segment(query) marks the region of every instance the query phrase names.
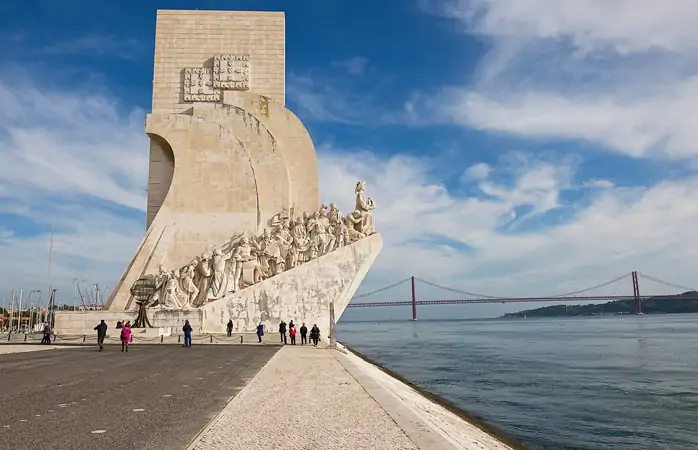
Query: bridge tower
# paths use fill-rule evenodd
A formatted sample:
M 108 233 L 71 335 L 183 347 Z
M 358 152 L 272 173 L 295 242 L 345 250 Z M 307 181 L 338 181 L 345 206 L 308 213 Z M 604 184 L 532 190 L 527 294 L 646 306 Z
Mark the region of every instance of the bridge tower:
M 415 278 L 413 275 L 411 278 L 412 305 L 412 320 L 415 321 L 417 320 L 416 297 L 415 288 Z
M 643 314 L 642 309 L 642 304 L 640 294 L 638 278 L 638 275 L 636 271 L 632 271 L 633 294 L 636 305 L 636 314 L 639 315 Z

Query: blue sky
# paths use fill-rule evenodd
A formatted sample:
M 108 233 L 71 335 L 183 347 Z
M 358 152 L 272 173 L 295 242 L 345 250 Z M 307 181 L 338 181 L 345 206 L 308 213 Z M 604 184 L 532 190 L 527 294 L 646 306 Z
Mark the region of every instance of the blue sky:
M 369 290 L 412 275 L 466 290 L 501 295 L 547 295 L 594 285 L 635 269 L 683 285 L 697 285 L 692 264 L 698 254 L 694 228 L 698 220 L 698 116 L 695 111 L 698 88 L 698 33 L 691 19 L 698 16 L 698 4 L 690 0 L 658 2 L 647 0 L 397 0 L 377 2 L 257 1 L 22 1 L 0 3 L 0 208 L 1 296 L 14 288 L 45 290 L 51 215 L 57 213 L 53 279 L 61 300 L 72 303 L 72 279 L 113 287 L 143 235 L 148 146 L 142 124 L 150 103 L 156 8 L 281 10 L 286 12 L 287 104 L 306 124 L 319 154 L 322 198 L 350 207 L 353 181 L 365 178 L 370 195 L 378 202 L 377 223 L 387 245 L 361 290 Z M 515 307 L 472 307 L 465 315 L 495 315 Z M 441 297 L 441 293 L 424 292 L 425 297 Z

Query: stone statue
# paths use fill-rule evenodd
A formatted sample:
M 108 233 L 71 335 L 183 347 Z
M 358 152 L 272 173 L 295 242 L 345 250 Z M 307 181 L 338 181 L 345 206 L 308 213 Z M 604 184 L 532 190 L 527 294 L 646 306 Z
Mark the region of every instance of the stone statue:
M 290 221 L 286 221 L 288 222 L 283 223 L 276 229 L 275 238 L 277 243 L 279 247 L 279 251 L 283 264 L 283 270 L 286 270 L 287 267 L 291 268 L 291 264 L 289 258 L 289 253 L 292 247 L 293 243 L 293 238 L 289 230 Z M 277 267 L 277 274 L 279 271 Z
M 364 236 L 368 236 L 374 233 L 374 219 L 371 211 L 376 208 L 374 201 L 370 198 L 366 197 L 365 190 L 365 181 L 358 181 L 355 188 L 356 200 L 355 211 L 360 211 L 363 223 L 360 230 Z
M 196 259 L 182 269 L 180 277 L 180 287 L 185 296 L 185 300 L 181 307 L 186 309 L 193 307 L 193 303 L 198 296 L 199 290 L 194 282 L 195 270 L 199 262 Z
M 373 212 L 376 203 L 365 195 L 365 182 L 358 181 L 355 188 L 356 200 L 356 209 L 345 217 L 334 203 L 323 203 L 317 211 L 311 212 L 306 211 L 295 217 L 293 209 L 281 211 L 269 220 L 270 228 L 265 228 L 261 236 L 248 238 L 244 233 L 234 237 L 224 246 L 223 250 L 213 247 L 211 255 L 205 253 L 179 269 L 168 273 L 161 264 L 156 275 L 147 275 L 154 278 L 155 291 L 148 306 L 159 306 L 163 308 L 197 308 L 203 306 L 207 301 L 222 298 L 228 294 L 277 275 L 375 233 Z
M 364 213 L 358 209 L 353 212 L 347 215 L 346 218 L 347 233 L 350 241 L 346 243 L 352 243 L 366 236 L 364 232 L 365 220 Z
M 226 264 L 232 255 L 232 251 L 224 253 L 221 250 L 214 247 L 212 252 L 213 256 L 211 260 L 211 278 L 209 282 L 208 289 L 206 296 L 206 301 L 220 298 L 233 289 L 228 286 L 229 280 L 228 273 L 226 270 Z
M 180 275 L 178 270 L 173 270 L 171 273 L 166 285 L 164 299 L 160 303 L 161 308 L 173 309 L 177 309 L 182 307 L 180 300 L 183 297 L 179 282 Z
M 195 271 L 194 283 L 199 291 L 194 304 L 195 307 L 201 307 L 206 301 L 206 297 L 208 290 L 209 280 L 211 276 L 210 257 L 207 253 L 202 254 Z
M 270 229 L 265 229 L 261 238 L 258 244 L 259 249 L 258 256 L 260 267 L 261 275 L 263 279 L 268 278 L 277 274 L 277 265 L 282 262 L 280 247 L 276 239 L 271 234 Z
M 233 284 L 233 292 L 236 292 L 242 288 L 244 284 L 253 284 L 260 281 L 260 272 L 256 254 L 256 248 L 251 245 L 247 236 L 243 236 L 234 251 L 233 255 L 233 259 L 235 263 L 234 279 Z M 251 276 L 247 280 L 243 280 L 243 276 L 247 271 L 251 271 Z
M 306 261 L 304 254 L 309 250 L 310 240 L 307 234 L 307 230 L 304 218 L 298 218 L 297 218 L 292 229 L 293 245 L 295 247 L 296 257 L 296 266 Z M 304 213 L 304 217 L 308 214 Z
M 320 244 L 319 251 L 321 256 L 333 250 L 334 249 L 336 240 L 328 217 L 327 204 L 323 203 L 318 213 L 317 222 L 318 223 L 317 228 L 322 232 L 324 243 Z
M 166 285 L 169 278 L 169 275 L 161 263 L 158 268 L 158 273 L 154 276 L 156 289 L 155 292 L 151 298 L 148 306 L 154 306 L 159 304 L 164 298 Z

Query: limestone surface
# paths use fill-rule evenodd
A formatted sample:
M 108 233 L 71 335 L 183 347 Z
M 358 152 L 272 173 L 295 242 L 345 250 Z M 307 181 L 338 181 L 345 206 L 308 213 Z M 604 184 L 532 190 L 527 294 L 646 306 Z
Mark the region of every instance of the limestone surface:
M 226 407 L 210 426 L 190 448 L 199 450 L 224 449 L 264 450 L 269 449 L 356 449 L 377 450 L 414 449 L 418 448 L 363 388 L 327 350 L 313 347 L 287 347 L 280 350 L 262 370 Z
M 380 234 L 375 234 L 316 259 L 238 292 L 229 294 L 222 299 L 208 303 L 202 307 L 202 332 L 209 333 L 223 332 L 229 320 L 233 320 L 234 332 L 254 332 L 258 323 L 262 322 L 267 332 L 274 333 L 280 321 L 284 319 L 288 324 L 292 319 L 299 328 L 303 321 L 310 329 L 314 323 L 320 328 L 322 339 L 329 338 L 330 302 L 334 302 L 335 316 L 340 317 L 382 248 L 382 239 Z

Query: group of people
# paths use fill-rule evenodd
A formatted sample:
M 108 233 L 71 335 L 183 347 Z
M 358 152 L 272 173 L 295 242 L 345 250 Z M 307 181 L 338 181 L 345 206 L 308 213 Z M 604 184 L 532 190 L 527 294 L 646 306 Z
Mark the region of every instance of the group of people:
M 116 325 L 116 329 L 120 329 L 121 352 L 128 352 L 128 345 L 132 341 L 131 322 L 129 321 L 121 322 L 123 321 L 118 321 Z M 94 329 L 97 333 L 97 337 L 99 349 L 100 352 L 103 351 L 104 345 L 104 341 L 106 337 L 108 326 L 103 319 Z
M 296 345 L 296 340 L 297 330 L 292 319 L 288 325 L 282 320 L 279 325 L 280 342 L 287 345 L 287 327 L 288 329 L 288 334 L 291 340 L 291 345 Z M 317 346 L 320 338 L 320 331 L 316 324 L 314 324 L 310 331 L 310 340 L 314 346 Z M 301 345 L 304 345 L 308 343 L 308 329 L 304 322 L 299 330 L 301 338 Z
M 121 352 L 128 352 L 128 348 L 129 344 L 132 340 L 131 321 L 118 321 L 115 329 L 120 329 Z M 296 345 L 296 327 L 292 319 L 288 325 L 282 320 L 279 325 L 279 332 L 281 339 L 281 343 L 287 344 L 287 328 L 291 341 L 291 345 Z M 97 332 L 97 339 L 100 353 L 103 349 L 108 327 L 104 320 L 93 329 Z M 184 347 L 191 347 L 192 343 L 192 336 L 193 328 L 187 319 L 182 329 L 184 336 Z M 310 331 L 309 337 L 314 346 L 317 346 L 320 338 L 320 329 L 314 324 Z M 301 337 L 301 345 L 308 344 L 308 329 L 304 322 L 299 330 Z M 258 343 L 262 343 L 264 334 L 264 325 L 260 322 L 257 328 Z M 233 324 L 231 319 L 227 325 L 227 334 L 230 338 L 232 334 Z

